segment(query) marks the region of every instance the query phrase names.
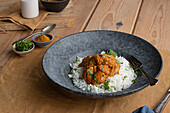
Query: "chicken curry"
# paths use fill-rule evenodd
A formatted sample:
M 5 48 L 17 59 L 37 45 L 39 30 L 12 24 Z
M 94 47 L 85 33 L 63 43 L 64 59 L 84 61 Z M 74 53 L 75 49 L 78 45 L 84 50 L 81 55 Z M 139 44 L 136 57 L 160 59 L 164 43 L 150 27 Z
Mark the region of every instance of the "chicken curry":
M 99 85 L 100 84 L 104 82 L 105 82 L 105 81 L 109 76 L 111 77 L 115 75 L 115 74 L 119 74 L 120 66 L 121 65 L 117 63 L 115 57 L 114 59 L 113 55 L 101 54 L 96 54 L 92 56 L 88 56 L 83 59 L 82 63 L 79 64 L 79 67 L 84 67 L 83 72 L 83 77 L 87 84 Z

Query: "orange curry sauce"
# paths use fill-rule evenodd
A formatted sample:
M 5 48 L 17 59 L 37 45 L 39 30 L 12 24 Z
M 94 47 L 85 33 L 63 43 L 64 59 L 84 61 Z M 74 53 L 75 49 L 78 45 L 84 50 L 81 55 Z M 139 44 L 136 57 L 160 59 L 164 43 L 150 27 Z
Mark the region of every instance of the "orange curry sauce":
M 114 74 L 119 74 L 120 66 L 120 64 L 116 63 L 116 59 L 111 55 L 103 54 L 104 55 L 100 54 L 96 54 L 92 56 L 88 56 L 84 58 L 81 64 L 79 64 L 79 67 L 84 67 L 83 72 L 83 77 L 87 84 L 90 84 L 97 85 L 102 83 L 105 82 L 106 79 L 110 76 L 110 77 L 116 75 Z

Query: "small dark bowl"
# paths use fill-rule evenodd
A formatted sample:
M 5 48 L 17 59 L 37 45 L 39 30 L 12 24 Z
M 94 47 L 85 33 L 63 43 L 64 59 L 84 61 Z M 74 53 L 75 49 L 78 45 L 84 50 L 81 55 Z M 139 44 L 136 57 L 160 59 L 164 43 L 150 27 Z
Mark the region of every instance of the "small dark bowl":
M 56 1 L 58 0 L 54 1 L 42 0 L 40 0 L 42 4 L 43 4 L 47 11 L 57 12 L 61 12 L 68 4 L 70 0 L 60 0 Z
M 49 34 L 45 33 L 41 33 L 41 34 L 34 35 L 32 39 L 35 44 L 40 47 L 45 47 L 51 43 L 53 39 L 53 36 Z M 34 40 L 40 35 L 43 34 L 50 38 L 50 41 L 46 42 L 38 42 Z

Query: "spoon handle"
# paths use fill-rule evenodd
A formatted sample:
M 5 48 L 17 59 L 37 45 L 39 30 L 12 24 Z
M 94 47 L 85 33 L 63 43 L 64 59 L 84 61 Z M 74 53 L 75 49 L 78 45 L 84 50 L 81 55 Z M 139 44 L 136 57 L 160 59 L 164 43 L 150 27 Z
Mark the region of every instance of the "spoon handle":
M 167 93 L 162 99 L 155 107 L 153 110 L 155 113 L 160 113 L 164 110 L 163 109 L 168 102 L 170 97 L 170 88 Z
M 27 39 L 37 34 L 41 33 L 43 32 L 37 32 L 33 34 L 30 34 L 30 35 L 16 41 L 12 43 L 12 45 L 16 43 L 18 41 L 22 41 Z

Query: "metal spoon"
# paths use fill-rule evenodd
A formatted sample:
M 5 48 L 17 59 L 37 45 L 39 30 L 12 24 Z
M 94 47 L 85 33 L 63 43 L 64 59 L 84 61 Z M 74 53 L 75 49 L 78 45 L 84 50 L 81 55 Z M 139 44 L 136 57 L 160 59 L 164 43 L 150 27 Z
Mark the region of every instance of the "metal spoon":
M 55 28 L 56 24 L 52 24 L 48 26 L 44 28 L 43 28 L 42 32 L 37 32 L 28 36 L 16 41 L 12 43 L 12 45 L 16 43 L 18 41 L 22 41 L 27 39 L 37 34 L 42 33 L 49 33 Z

